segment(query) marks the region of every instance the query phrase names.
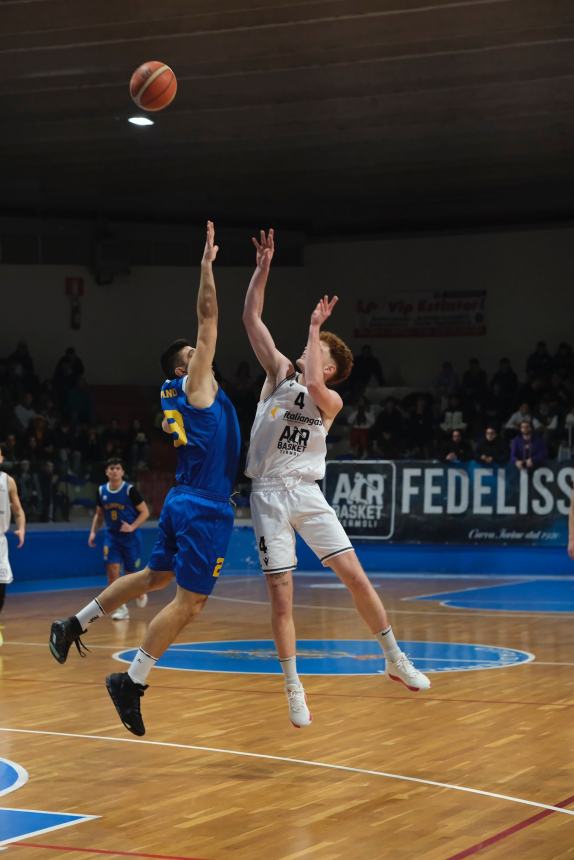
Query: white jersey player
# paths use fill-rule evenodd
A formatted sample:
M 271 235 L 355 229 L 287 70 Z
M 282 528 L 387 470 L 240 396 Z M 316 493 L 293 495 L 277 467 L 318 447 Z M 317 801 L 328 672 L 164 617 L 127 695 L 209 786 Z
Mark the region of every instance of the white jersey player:
M 0 471 L 0 612 L 4 603 L 6 588 L 13 580 L 13 576 L 8 555 L 8 544 L 5 535 L 10 526 L 11 515 L 13 512 L 16 523 L 15 533 L 18 538 L 18 549 L 23 546 L 25 538 L 26 517 L 19 498 L 16 484 L 13 478 L 4 472 Z M 0 465 L 4 458 L 0 448 Z M 0 644 L 2 644 L 2 638 L 0 633 Z
M 316 482 L 324 476 L 327 432 L 343 405 L 340 395 L 329 387 L 347 378 L 352 367 L 352 354 L 344 342 L 333 333 L 321 331 L 322 324 L 329 318 L 338 299 L 324 296 L 312 312 L 306 347 L 294 366 L 276 347 L 273 339 L 262 319 L 266 283 L 274 250 L 274 233 L 271 229 L 267 235 L 261 230 L 260 240 L 252 239 L 256 249 L 256 267 L 246 295 L 243 319 L 254 353 L 267 373 L 251 434 L 246 473 L 252 480 L 251 511 L 262 569 L 266 575 L 271 604 L 273 633 L 285 680 L 291 722 L 298 727 L 310 725 L 311 717 L 296 667 L 296 638 L 292 611 L 293 593 L 292 571 L 296 568 L 295 531 L 299 533 L 325 566 L 330 567 L 351 592 L 358 612 L 380 643 L 385 655 L 387 675 L 412 690 L 424 690 L 430 687 L 430 680 L 416 668 L 397 645 L 383 605 L 365 573 L 351 544 L 333 509 L 329 506 Z

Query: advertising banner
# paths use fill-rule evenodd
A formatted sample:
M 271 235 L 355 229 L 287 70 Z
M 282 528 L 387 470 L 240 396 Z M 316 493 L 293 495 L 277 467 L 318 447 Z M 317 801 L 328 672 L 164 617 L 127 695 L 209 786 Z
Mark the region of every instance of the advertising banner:
M 461 290 L 439 291 L 412 290 L 407 292 L 388 293 L 383 297 L 366 297 L 358 300 L 355 307 L 356 316 L 354 334 L 355 338 L 363 338 L 479 336 L 486 335 L 486 290 Z
M 515 466 L 485 467 L 477 463 L 454 464 L 424 461 L 362 461 L 328 461 L 323 487 L 325 495 L 350 537 L 381 540 L 396 543 L 413 543 L 563 546 L 567 542 L 568 514 L 574 479 L 574 465 L 552 464 L 536 469 L 533 473 L 517 470 Z

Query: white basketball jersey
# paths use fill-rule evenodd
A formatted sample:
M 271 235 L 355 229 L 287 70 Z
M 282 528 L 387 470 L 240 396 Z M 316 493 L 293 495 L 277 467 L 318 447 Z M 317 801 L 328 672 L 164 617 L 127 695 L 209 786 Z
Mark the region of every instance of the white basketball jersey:
M 0 534 L 3 534 L 9 530 L 11 515 L 11 509 L 8 488 L 8 477 L 6 473 L 0 471 Z
M 310 481 L 322 479 L 325 472 L 326 446 L 326 433 L 320 411 L 311 398 L 306 387 L 299 383 L 295 375 L 282 381 L 268 398 L 259 402 L 251 433 L 249 450 L 247 458 L 246 473 L 251 478 L 297 477 Z

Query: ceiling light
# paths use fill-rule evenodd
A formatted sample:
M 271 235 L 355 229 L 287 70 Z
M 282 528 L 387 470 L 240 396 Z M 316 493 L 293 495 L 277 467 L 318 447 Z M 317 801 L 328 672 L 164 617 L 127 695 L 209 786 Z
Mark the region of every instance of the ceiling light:
M 129 122 L 137 126 L 146 126 L 153 125 L 154 121 L 146 117 L 142 116 L 135 116 L 127 118 Z

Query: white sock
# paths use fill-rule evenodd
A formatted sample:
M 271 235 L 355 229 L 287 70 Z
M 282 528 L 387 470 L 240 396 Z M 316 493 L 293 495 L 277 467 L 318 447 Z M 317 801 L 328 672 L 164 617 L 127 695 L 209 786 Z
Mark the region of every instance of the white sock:
M 141 648 L 139 648 L 128 670 L 129 677 L 136 683 L 145 686 L 148 674 L 157 662 L 158 658 L 154 658 Z
M 394 636 L 391 625 L 389 626 L 378 634 L 377 633 L 377 638 L 381 645 L 385 655 L 386 659 L 396 662 L 399 658 L 401 654 L 401 650 L 398 645 Z
M 86 632 L 88 626 L 99 618 L 104 616 L 105 613 L 97 599 L 94 599 L 81 610 L 76 615 L 83 631 Z
M 297 672 L 296 661 L 296 657 L 290 657 L 292 658 L 281 659 L 279 660 L 285 679 L 286 685 L 291 685 L 302 686 Z

